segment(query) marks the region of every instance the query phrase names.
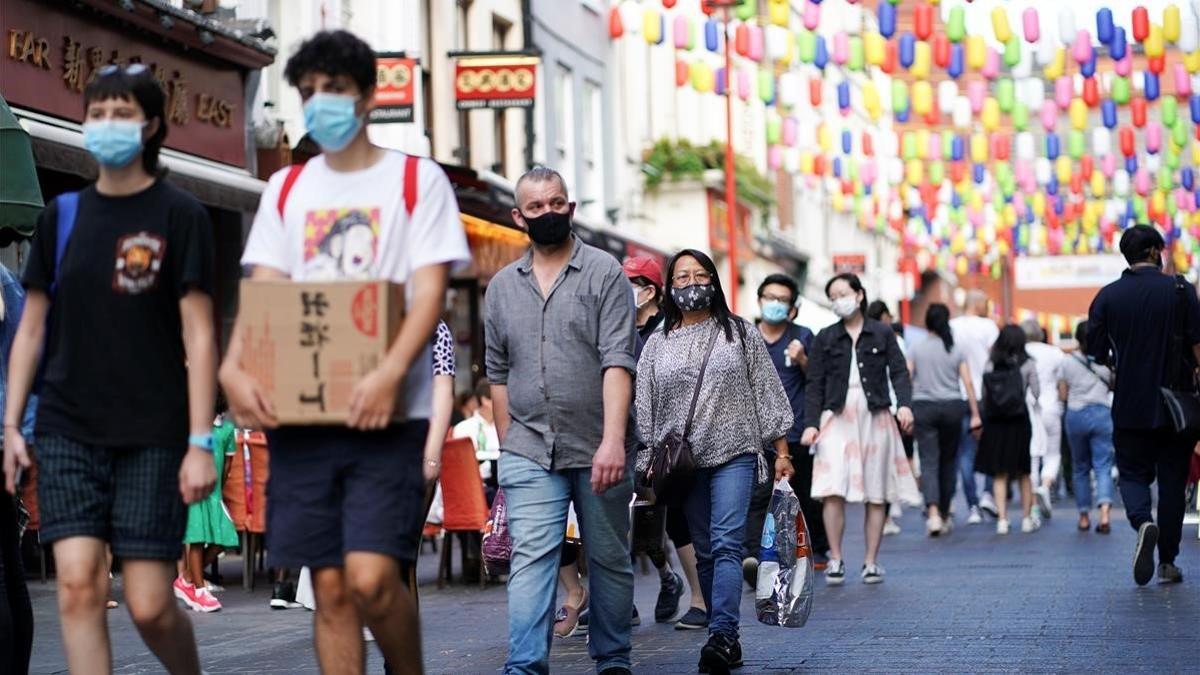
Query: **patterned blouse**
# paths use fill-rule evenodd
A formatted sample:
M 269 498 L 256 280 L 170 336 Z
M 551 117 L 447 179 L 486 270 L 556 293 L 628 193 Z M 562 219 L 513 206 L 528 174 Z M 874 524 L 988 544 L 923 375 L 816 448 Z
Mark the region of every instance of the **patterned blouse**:
M 456 373 L 455 365 L 454 342 L 450 329 L 443 320 L 438 321 L 433 347 L 433 375 L 454 377 Z
M 713 330 L 721 331 L 714 344 L 699 396 L 690 439 L 697 467 L 717 467 L 743 454 L 761 454 L 762 447 L 784 436 L 793 425 L 791 405 L 760 334 L 747 321 L 734 317 L 733 342 L 725 340 L 724 330 L 712 318 L 700 323 L 673 329 L 668 336 L 657 330 L 646 343 L 638 367 L 635 399 L 639 428 L 645 442 L 650 446 L 661 443 L 671 430 L 683 431 L 700 367 Z M 642 471 L 649 465 L 649 448 L 638 453 L 637 468 Z M 743 341 L 737 323 L 746 334 Z

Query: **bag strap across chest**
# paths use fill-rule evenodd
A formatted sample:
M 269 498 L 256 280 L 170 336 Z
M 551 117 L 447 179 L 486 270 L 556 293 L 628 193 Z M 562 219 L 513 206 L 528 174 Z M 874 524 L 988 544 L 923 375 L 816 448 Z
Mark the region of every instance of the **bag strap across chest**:
M 414 211 L 418 197 L 418 175 L 419 157 L 412 155 L 406 155 L 404 176 L 403 195 L 406 214 L 411 217 Z M 294 186 L 306 164 L 302 163 L 290 166 L 281 187 L 277 203 L 277 210 L 281 220 L 284 216 L 287 201 Z
M 689 411 L 683 434 L 685 440 L 689 439 L 695 412 L 704 377 L 717 337 L 721 331 L 719 326 L 714 325 L 711 337 L 708 342 L 707 349 L 700 368 L 690 405 Z

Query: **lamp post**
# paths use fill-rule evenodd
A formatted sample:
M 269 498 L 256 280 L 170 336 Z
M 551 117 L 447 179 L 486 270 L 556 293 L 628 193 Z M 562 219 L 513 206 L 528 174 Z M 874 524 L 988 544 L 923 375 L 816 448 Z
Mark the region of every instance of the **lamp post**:
M 723 9 L 723 38 L 724 42 L 726 115 L 725 180 L 726 220 L 729 266 L 729 291 L 728 295 L 732 312 L 737 313 L 738 281 L 736 222 L 737 196 L 734 162 L 733 137 L 733 83 L 732 60 L 729 35 L 730 20 L 733 6 L 739 4 L 740 0 L 704 0 L 708 7 L 715 9 Z

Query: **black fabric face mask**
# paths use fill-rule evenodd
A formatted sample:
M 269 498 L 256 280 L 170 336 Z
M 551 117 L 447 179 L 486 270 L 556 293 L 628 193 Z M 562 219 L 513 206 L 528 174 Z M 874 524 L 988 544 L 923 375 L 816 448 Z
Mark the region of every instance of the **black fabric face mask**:
M 521 213 L 527 225 L 530 238 L 536 244 L 546 246 L 554 246 L 562 243 L 569 237 L 571 230 L 571 212 L 561 213 L 553 211 L 548 211 L 536 217 L 529 217 Z

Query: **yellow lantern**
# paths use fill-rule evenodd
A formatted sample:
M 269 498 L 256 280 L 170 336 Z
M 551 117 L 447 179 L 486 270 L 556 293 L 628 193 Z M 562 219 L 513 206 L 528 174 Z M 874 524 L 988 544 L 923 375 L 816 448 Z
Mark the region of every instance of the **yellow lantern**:
M 823 123 L 818 126 L 818 144 L 822 151 L 827 154 L 829 153 L 832 147 L 832 132 L 828 125 Z
M 970 141 L 970 151 L 972 163 L 982 163 L 987 161 L 988 157 L 988 145 L 986 136 L 980 133 L 972 135 Z
M 990 96 L 985 99 L 980 113 L 980 117 L 983 127 L 987 131 L 993 131 L 998 128 L 1000 120 L 1000 112 L 998 100 Z
M 1164 9 L 1163 16 L 1163 35 L 1164 39 L 1171 42 L 1175 42 L 1179 39 L 1181 31 L 1181 15 L 1180 8 L 1174 4 L 1170 4 Z
M 863 85 L 862 91 L 863 103 L 865 109 L 872 121 L 878 120 L 882 112 L 881 107 L 879 93 L 873 82 L 867 80 Z
M 1055 52 L 1053 59 L 1045 66 L 1043 71 L 1046 79 L 1053 80 L 1057 79 L 1064 74 L 1067 56 L 1066 48 L 1060 47 Z
M 1065 155 L 1060 155 L 1055 162 L 1055 166 L 1056 176 L 1059 183 L 1065 185 L 1070 181 L 1072 169 L 1071 159 Z
M 923 78 L 928 76 L 930 71 L 931 57 L 931 47 L 929 43 L 925 41 L 919 41 L 915 43 L 914 59 L 910 71 L 915 77 Z
M 1107 190 L 1107 182 L 1102 172 L 1098 171 L 1093 171 L 1091 178 L 1091 191 L 1094 197 L 1102 197 L 1106 196 Z
M 1076 97 L 1071 100 L 1069 107 L 1069 117 L 1073 128 L 1081 131 L 1087 129 L 1088 115 L 1088 108 L 1082 98 Z
M 906 180 L 909 184 L 915 186 L 919 185 L 923 182 L 924 174 L 924 163 L 916 159 L 907 161 L 905 174 Z
M 867 64 L 873 66 L 878 66 L 882 65 L 886 57 L 886 41 L 880 33 L 876 32 L 869 32 L 864 35 L 864 54 Z
M 1046 199 L 1044 193 L 1040 191 L 1033 192 L 1031 203 L 1031 207 L 1035 215 L 1039 217 L 1044 217 L 1046 209 Z
M 932 110 L 933 102 L 933 91 L 930 82 L 924 80 L 920 80 L 913 83 L 912 94 L 912 102 L 913 112 L 918 115 L 926 115 Z
M 1189 73 L 1194 74 L 1200 72 L 1200 47 L 1184 57 L 1184 63 L 1186 68 Z
M 996 40 L 1003 44 L 1008 42 L 1012 36 L 1011 28 L 1008 19 L 1007 13 L 1003 7 L 995 7 L 991 13 L 991 19 L 994 33 Z
M 1150 58 L 1155 58 L 1163 55 L 1165 46 L 1164 43 L 1164 36 L 1162 27 L 1152 22 L 1150 26 L 1149 34 L 1143 44 L 1146 56 Z
M 983 38 L 977 35 L 969 35 L 966 39 L 966 55 L 967 65 L 970 69 L 978 71 L 984 67 L 986 60 L 986 44 Z
M 968 259 L 964 256 L 959 255 L 956 259 L 956 273 L 961 277 L 966 276 L 969 271 Z
M 1165 193 L 1160 190 L 1154 190 L 1151 195 L 1151 209 L 1160 213 L 1166 211 L 1166 202 Z
M 785 2 L 769 2 L 769 18 L 772 24 L 786 27 L 788 24 L 789 5 Z
M 813 175 L 814 169 L 814 155 L 810 152 L 806 151 L 801 153 L 800 158 L 800 170 L 803 175 Z

